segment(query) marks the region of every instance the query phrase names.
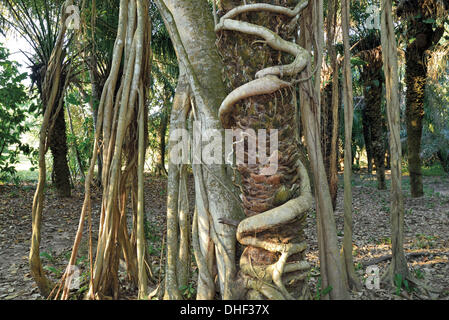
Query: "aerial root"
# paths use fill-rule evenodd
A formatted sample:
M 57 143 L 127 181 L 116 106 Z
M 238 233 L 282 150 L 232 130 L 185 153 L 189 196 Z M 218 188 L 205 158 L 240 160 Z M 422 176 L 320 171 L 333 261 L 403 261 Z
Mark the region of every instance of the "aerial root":
M 311 206 L 313 199 L 311 193 L 310 182 L 304 165 L 298 160 L 298 173 L 300 177 L 301 185 L 300 184 L 301 194 L 298 198 L 293 199 L 281 206 L 258 215 L 247 218 L 240 223 L 237 230 L 237 238 L 240 243 L 246 246 L 250 246 L 263 249 L 275 253 L 279 253 L 280 256 L 277 262 L 268 266 L 253 266 L 249 258 L 244 255 L 241 260 L 241 272 L 252 279 L 248 284 L 251 289 L 259 288 L 259 292 L 270 299 L 273 297 L 292 300 L 293 298 L 284 285 L 285 280 L 292 282 L 305 279 L 310 266 L 306 261 L 301 261 L 288 263 L 288 258 L 296 254 L 301 253 L 306 250 L 307 246 L 306 242 L 296 243 L 277 243 L 259 239 L 256 234 L 268 230 L 302 219 Z M 283 274 L 288 274 L 287 278 L 283 279 Z M 270 282 L 273 282 L 275 286 L 271 286 Z

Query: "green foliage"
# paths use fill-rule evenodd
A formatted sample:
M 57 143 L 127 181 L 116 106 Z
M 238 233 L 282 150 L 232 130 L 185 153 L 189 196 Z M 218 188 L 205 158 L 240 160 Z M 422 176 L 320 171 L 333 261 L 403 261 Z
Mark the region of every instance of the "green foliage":
M 315 300 L 321 300 L 321 298 L 327 295 L 333 290 L 332 286 L 328 286 L 328 287 L 324 289 L 320 288 L 322 287 L 322 280 L 320 276 L 318 279 L 318 280 L 315 297 Z
M 73 132 L 71 130 L 67 132 L 67 142 L 69 147 L 69 166 L 72 172 L 80 172 L 81 169 L 85 171 L 88 169 L 90 160 L 92 155 L 92 151 L 94 142 L 94 130 L 93 117 L 84 115 L 83 107 L 89 102 L 82 99 L 78 91 L 72 91 L 67 96 L 66 101 L 67 107 L 70 107 Z M 79 167 L 79 164 L 77 160 L 77 155 L 74 151 L 76 149 L 80 157 L 82 168 Z
M 194 297 L 196 293 L 196 289 L 194 287 L 192 283 L 187 284 L 189 285 L 181 286 L 179 289 L 184 298 L 188 300 L 192 300 Z
M 412 289 L 409 284 L 408 280 L 404 278 L 401 274 L 396 274 L 394 277 L 395 290 L 395 294 L 398 296 L 399 296 L 402 290 L 403 289 L 404 289 L 409 293 L 413 292 L 412 291 Z
M 430 249 L 434 247 L 435 246 L 435 242 L 437 239 L 437 237 L 423 234 L 417 234 L 416 236 L 416 240 L 414 241 L 414 245 L 420 249 Z
M 414 270 L 415 276 L 418 279 L 424 279 L 424 274 L 421 270 L 417 269 Z
M 20 83 L 28 76 L 24 74 L 19 73 L 17 63 L 9 60 L 9 51 L 0 45 L 0 180 L 4 180 L 15 176 L 16 172 L 15 166 L 19 161 L 19 157 L 21 153 L 28 156 L 32 155 L 33 149 L 21 140 L 22 135 L 30 130 L 31 122 L 34 118 L 34 114 L 37 108 L 34 104 L 26 104 L 27 96 L 24 85 Z

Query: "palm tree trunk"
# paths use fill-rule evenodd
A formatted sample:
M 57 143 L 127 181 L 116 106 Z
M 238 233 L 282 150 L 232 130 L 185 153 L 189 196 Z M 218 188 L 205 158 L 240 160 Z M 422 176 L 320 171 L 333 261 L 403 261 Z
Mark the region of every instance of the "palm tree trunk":
M 371 79 L 371 83 L 364 86 L 364 92 L 366 104 L 365 110 L 366 116 L 370 124 L 370 138 L 372 155 L 373 155 L 376 168 L 376 172 L 379 190 L 386 190 L 385 175 L 385 147 L 383 131 L 384 127 L 381 109 L 382 99 L 382 77 L 379 73 L 378 79 Z
M 420 197 L 424 195 L 423 191 L 422 172 L 421 168 L 422 164 L 420 153 L 421 152 L 422 124 L 424 113 L 424 102 L 427 73 L 427 65 L 423 62 L 424 56 L 424 52 L 410 46 L 407 51 L 406 56 L 406 82 L 407 86 L 406 101 L 407 106 L 406 111 L 407 134 L 408 150 L 408 160 L 410 176 L 411 193 L 412 197 Z
M 71 195 L 70 173 L 67 160 L 68 149 L 67 142 L 66 124 L 65 120 L 64 109 L 61 109 L 56 118 L 55 124 L 51 133 L 50 138 L 50 148 L 53 158 L 53 166 L 54 182 L 58 193 L 60 197 L 70 197 Z

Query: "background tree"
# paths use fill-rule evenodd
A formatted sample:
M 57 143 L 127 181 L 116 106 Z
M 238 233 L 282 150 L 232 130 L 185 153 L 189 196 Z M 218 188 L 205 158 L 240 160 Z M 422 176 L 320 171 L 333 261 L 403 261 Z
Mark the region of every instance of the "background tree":
M 357 45 L 358 56 L 365 62 L 360 66 L 364 97 L 363 120 L 366 148 L 368 155 L 368 163 L 373 157 L 376 168 L 376 173 L 378 184 L 378 189 L 382 190 L 386 189 L 385 172 L 385 154 L 386 150 L 385 137 L 385 128 L 382 110 L 384 80 L 382 54 L 380 43 L 380 35 L 375 31 L 370 33 L 364 38 L 359 41 Z
M 397 53 L 397 44 L 394 31 L 394 26 L 392 12 L 392 0 L 383 0 L 382 4 L 381 27 L 381 37 L 386 86 L 386 92 L 388 123 L 390 134 L 391 164 L 391 177 L 392 181 L 391 196 L 391 207 L 390 214 L 391 220 L 392 256 L 392 260 L 387 272 L 383 275 L 383 280 L 391 286 L 394 286 L 395 280 L 399 279 L 402 287 L 402 281 L 410 277 L 410 275 L 405 256 L 403 244 L 404 240 L 404 205 L 402 191 L 402 170 L 401 155 L 402 155 L 400 135 L 400 122 L 399 87 Z
M 427 60 L 427 53 L 432 47 L 438 43 L 444 32 L 444 25 L 449 7 L 449 1 L 445 0 L 423 0 L 415 1 L 403 0 L 398 4 L 397 14 L 402 20 L 405 34 L 406 52 L 406 83 L 407 87 L 406 100 L 406 115 L 407 131 L 408 163 L 409 167 L 412 197 L 419 197 L 423 196 L 421 149 L 422 132 L 423 128 L 424 106 L 428 69 Z
M 328 9 L 326 19 L 327 45 L 327 57 L 329 61 L 327 68 L 324 73 L 327 78 L 328 83 L 324 87 L 323 91 L 322 106 L 322 117 L 321 121 L 323 154 L 326 170 L 328 177 L 330 191 L 334 208 L 335 209 L 337 204 L 338 186 L 338 152 L 339 128 L 340 90 L 340 65 L 338 57 L 337 43 L 339 35 L 337 33 L 340 23 L 338 14 L 341 3 L 337 0 L 330 0 L 328 3 Z
M 18 34 L 24 38 L 33 49 L 32 55 L 23 52 L 30 62 L 32 71 L 31 79 L 37 86 L 43 108 L 42 112 L 44 115 L 48 102 L 46 99 L 50 96 L 50 92 L 45 92 L 44 83 L 44 79 L 47 73 L 52 54 L 56 44 L 57 36 L 60 30 L 60 11 L 64 1 L 51 2 L 47 1 L 5 0 L 2 2 L 8 11 L 8 16 L 4 18 L 8 26 L 14 29 Z M 65 48 L 63 54 L 61 61 L 61 73 L 62 81 L 58 82 L 60 86 L 57 92 L 57 96 L 54 102 L 56 106 L 52 108 L 53 112 L 59 111 L 51 116 L 57 119 L 51 128 L 49 141 L 50 147 L 53 157 L 53 162 L 52 179 L 60 196 L 68 198 L 71 194 L 70 173 L 68 165 L 67 156 L 68 151 L 64 108 L 57 108 L 59 102 L 64 99 L 64 87 L 65 79 L 68 75 L 68 71 L 70 63 Z M 68 43 L 64 43 L 64 48 L 67 44 Z

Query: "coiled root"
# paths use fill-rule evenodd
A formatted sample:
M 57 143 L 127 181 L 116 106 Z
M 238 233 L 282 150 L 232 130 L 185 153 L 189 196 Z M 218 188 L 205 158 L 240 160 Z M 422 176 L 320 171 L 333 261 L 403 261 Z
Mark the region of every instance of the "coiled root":
M 279 130 L 280 143 L 277 151 L 270 156 L 278 156 L 278 172 L 270 176 L 265 175 L 266 166 L 259 158 L 256 164 L 240 164 L 238 168 L 242 179 L 242 199 L 247 218 L 239 223 L 236 234 L 237 239 L 245 248 L 240 261 L 240 273 L 248 290 L 247 299 L 291 299 L 304 298 L 308 292 L 305 280 L 310 266 L 305 260 L 304 253 L 307 247 L 303 233 L 303 229 L 307 212 L 310 208 L 313 200 L 307 171 L 300 160 L 295 128 L 296 96 L 291 87 L 295 77 L 302 72 L 310 61 L 310 54 L 297 44 L 285 40 L 275 32 L 265 27 L 247 22 L 231 19 L 242 14 L 254 14 L 261 11 L 276 15 L 279 25 L 278 29 L 287 30 L 292 21 L 297 21 L 299 14 L 307 5 L 309 1 L 303 0 L 292 10 L 285 7 L 266 4 L 249 4 L 234 8 L 221 18 L 216 27 L 216 32 L 225 31 L 235 31 L 251 37 L 264 38 L 263 43 L 274 49 L 294 56 L 293 62 L 284 56 L 280 56 L 279 61 L 285 61 L 283 65 L 265 68 L 255 73 L 255 80 L 248 81 L 245 75 L 256 70 L 256 63 L 244 70 L 242 79 L 230 74 L 231 87 L 235 88 L 223 101 L 219 111 L 220 119 L 225 127 L 232 127 L 244 130 L 265 128 Z M 266 56 L 265 63 L 274 61 L 272 50 Z M 233 63 L 234 52 L 227 61 Z M 241 43 L 248 40 L 242 38 Z M 246 152 L 245 159 L 249 158 Z

